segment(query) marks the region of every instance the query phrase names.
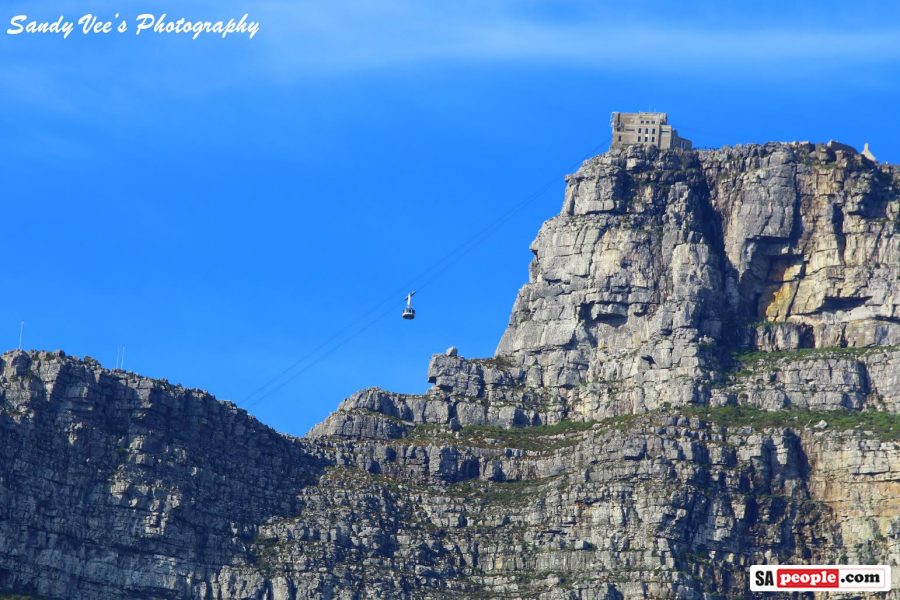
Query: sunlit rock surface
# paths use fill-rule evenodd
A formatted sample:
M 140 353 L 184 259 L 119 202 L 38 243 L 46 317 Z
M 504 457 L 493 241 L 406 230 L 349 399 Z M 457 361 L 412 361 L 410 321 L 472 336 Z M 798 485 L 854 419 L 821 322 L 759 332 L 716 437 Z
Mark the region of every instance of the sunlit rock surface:
M 351 396 L 306 438 L 283 437 L 232 404 L 195 391 L 53 352 L 10 352 L 0 356 L 0 593 L 53 599 L 538 598 L 749 598 L 748 566 L 765 562 L 874 564 L 900 562 L 900 169 L 875 163 L 840 144 L 790 143 L 687 152 L 630 147 L 595 156 L 569 177 L 562 213 L 540 228 L 528 282 L 519 293 L 495 357 L 468 359 L 453 350 L 433 357 L 426 374 L 433 386 L 424 396 L 368 389 Z

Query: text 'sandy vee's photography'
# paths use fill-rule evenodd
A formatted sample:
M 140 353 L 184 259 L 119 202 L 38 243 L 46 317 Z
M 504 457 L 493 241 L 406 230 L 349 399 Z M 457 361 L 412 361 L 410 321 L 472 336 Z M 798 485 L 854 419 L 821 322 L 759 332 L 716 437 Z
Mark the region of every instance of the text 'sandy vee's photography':
M 109 20 L 91 13 L 86 13 L 70 21 L 63 15 L 52 21 L 40 21 L 32 19 L 26 14 L 15 15 L 9 21 L 9 26 L 6 30 L 6 35 L 31 35 L 46 34 L 57 35 L 67 39 L 74 33 L 85 36 L 129 33 L 136 36 L 154 34 L 177 34 L 186 35 L 195 40 L 203 35 L 213 35 L 224 39 L 233 35 L 244 35 L 251 39 L 259 33 L 261 23 L 250 19 L 249 13 L 245 13 L 237 19 L 232 18 L 226 21 L 192 20 L 184 17 L 170 18 L 167 13 L 154 14 L 150 13 L 141 13 L 130 19 L 122 18 L 118 12 Z

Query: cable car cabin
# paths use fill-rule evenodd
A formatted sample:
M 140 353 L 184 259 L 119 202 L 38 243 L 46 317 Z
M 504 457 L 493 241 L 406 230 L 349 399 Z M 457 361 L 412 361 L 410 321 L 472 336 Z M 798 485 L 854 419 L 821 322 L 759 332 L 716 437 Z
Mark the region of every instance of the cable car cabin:
M 406 306 L 402 312 L 402 318 L 407 320 L 411 320 L 415 318 L 415 311 L 411 305 L 412 297 L 416 294 L 415 290 L 406 296 Z

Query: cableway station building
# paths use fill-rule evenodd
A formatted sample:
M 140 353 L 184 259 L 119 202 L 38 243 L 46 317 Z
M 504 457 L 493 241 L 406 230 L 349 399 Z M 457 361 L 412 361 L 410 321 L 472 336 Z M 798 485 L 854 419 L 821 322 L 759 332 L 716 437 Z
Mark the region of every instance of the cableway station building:
M 692 145 L 691 141 L 678 135 L 676 130 L 667 123 L 667 114 L 658 112 L 641 112 L 635 113 L 613 112 L 611 118 L 612 137 L 611 148 L 637 144 L 652 146 L 662 149 L 678 148 L 685 149 L 691 149 Z

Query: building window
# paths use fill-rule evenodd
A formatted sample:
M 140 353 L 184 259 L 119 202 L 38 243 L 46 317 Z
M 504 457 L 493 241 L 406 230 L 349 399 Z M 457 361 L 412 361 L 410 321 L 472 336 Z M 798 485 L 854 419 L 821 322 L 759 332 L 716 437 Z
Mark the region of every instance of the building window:
M 622 137 L 620 134 L 618 137 L 618 141 L 622 142 L 620 141 L 622 141 Z
M 655 143 L 656 142 L 655 137 L 656 136 L 653 136 L 651 141 Z

